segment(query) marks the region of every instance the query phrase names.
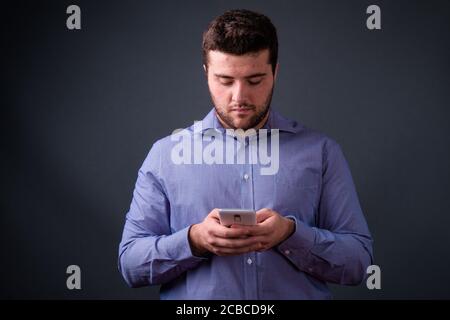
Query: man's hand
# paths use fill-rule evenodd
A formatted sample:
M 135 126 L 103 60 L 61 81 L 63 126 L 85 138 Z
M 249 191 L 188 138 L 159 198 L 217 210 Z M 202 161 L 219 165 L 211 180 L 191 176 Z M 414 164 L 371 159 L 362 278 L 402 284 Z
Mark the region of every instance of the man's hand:
M 292 235 L 295 230 L 295 222 L 289 218 L 285 218 L 275 211 L 267 208 L 264 208 L 256 212 L 257 224 L 256 226 L 242 226 L 249 231 L 249 236 L 260 244 L 257 251 L 263 251 L 268 250 L 282 242 Z
M 234 225 L 230 227 L 226 227 L 220 224 L 218 209 L 213 209 L 201 223 L 192 225 L 188 236 L 193 254 L 200 257 L 208 252 L 221 256 L 237 255 L 242 254 L 260 249 L 261 246 L 257 239 L 249 237 L 250 230 L 242 228 L 242 226 Z
M 262 251 L 267 250 L 277 245 L 286 239 L 294 232 L 295 222 L 280 215 L 276 212 L 270 209 L 265 208 L 257 211 L 257 226 L 252 226 L 234 225 L 229 228 L 221 225 L 219 219 L 219 214 L 218 209 L 212 210 L 204 220 L 203 222 L 192 226 L 189 231 L 189 238 L 192 250 L 195 255 L 200 256 L 210 252 L 220 256 L 237 255 L 254 251 Z

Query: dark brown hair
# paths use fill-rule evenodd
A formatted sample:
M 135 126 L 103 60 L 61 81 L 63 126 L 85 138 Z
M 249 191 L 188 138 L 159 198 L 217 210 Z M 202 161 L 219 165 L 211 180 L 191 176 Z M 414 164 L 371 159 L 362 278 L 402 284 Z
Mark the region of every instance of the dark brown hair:
M 274 74 L 277 62 L 278 54 L 278 42 L 276 29 L 268 17 L 264 15 L 251 11 L 250 10 L 230 10 L 217 17 L 209 24 L 208 29 L 204 32 L 202 45 L 203 53 L 203 62 L 206 67 L 208 64 L 208 51 L 215 50 L 231 54 L 242 55 L 249 53 L 255 53 L 264 49 L 269 49 L 269 62 L 272 66 L 272 70 Z

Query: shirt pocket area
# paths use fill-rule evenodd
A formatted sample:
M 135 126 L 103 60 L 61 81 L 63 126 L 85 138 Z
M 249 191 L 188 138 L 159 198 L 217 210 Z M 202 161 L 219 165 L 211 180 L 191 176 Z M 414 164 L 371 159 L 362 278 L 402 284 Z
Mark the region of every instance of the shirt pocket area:
M 288 215 L 294 216 L 312 227 L 315 223 L 315 216 L 317 211 L 319 187 L 321 182 L 320 173 L 312 168 L 280 168 L 275 178 L 275 206 L 274 210 L 286 217 Z

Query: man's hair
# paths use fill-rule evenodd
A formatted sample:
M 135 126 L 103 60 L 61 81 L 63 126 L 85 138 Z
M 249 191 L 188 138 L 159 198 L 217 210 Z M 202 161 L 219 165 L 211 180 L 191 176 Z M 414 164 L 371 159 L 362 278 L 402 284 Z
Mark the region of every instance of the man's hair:
M 268 17 L 262 14 L 247 10 L 230 10 L 217 17 L 209 24 L 208 29 L 204 32 L 202 45 L 203 53 L 203 62 L 206 67 L 208 66 L 208 52 L 211 50 L 217 50 L 226 53 L 237 55 L 242 55 L 250 53 L 255 53 L 264 49 L 269 49 L 269 62 L 272 66 L 272 72 L 274 73 L 277 62 L 278 54 L 278 42 L 276 29 Z

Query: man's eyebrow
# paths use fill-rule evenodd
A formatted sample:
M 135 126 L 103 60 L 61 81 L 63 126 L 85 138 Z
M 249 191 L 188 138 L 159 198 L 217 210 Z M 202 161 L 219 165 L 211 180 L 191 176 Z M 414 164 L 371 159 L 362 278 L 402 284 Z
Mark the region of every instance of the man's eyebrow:
M 221 74 L 214 74 L 216 77 L 228 79 L 233 79 L 233 77 L 227 75 Z
M 266 75 L 266 73 L 257 73 L 250 75 L 244 78 L 249 79 L 257 77 L 261 77 Z
M 252 78 L 265 76 L 268 73 L 256 73 L 245 77 L 245 79 L 250 79 Z M 217 77 L 227 79 L 234 79 L 234 77 L 228 76 L 230 75 L 220 74 L 213 74 Z

